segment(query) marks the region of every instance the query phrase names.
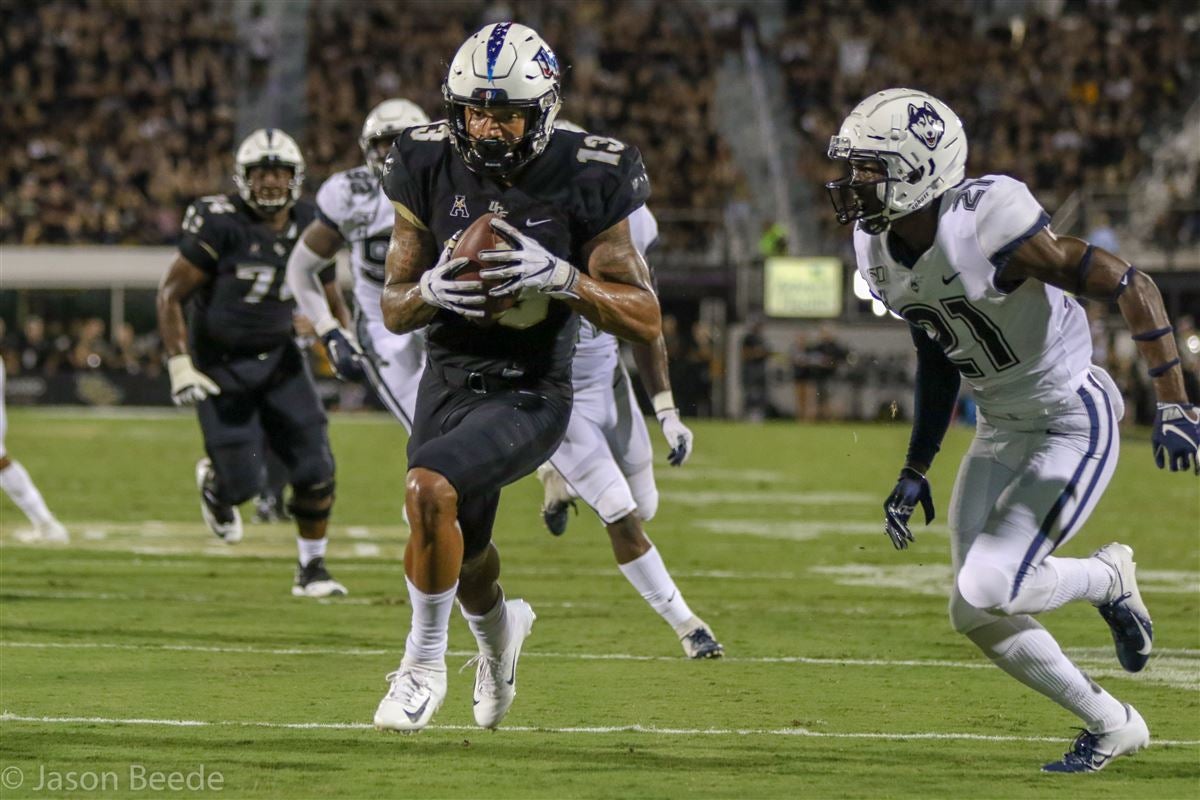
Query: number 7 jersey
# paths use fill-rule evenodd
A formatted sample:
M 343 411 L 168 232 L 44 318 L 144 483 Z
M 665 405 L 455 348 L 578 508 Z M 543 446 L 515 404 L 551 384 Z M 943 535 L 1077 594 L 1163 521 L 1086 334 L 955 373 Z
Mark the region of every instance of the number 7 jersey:
M 854 240 L 858 269 L 872 291 L 887 307 L 934 338 L 974 391 L 980 410 L 986 415 L 1021 417 L 1039 414 L 1074 396 L 1091 362 L 1092 348 L 1087 318 L 1080 304 L 1060 289 L 1036 280 L 1004 281 L 1003 272 L 1010 257 L 1024 242 L 1048 226 L 1050 219 L 1023 183 L 1000 174 L 964 181 L 941 196 L 936 241 L 909 267 L 896 258 L 887 244 L 888 234 L 870 235 L 856 227 Z

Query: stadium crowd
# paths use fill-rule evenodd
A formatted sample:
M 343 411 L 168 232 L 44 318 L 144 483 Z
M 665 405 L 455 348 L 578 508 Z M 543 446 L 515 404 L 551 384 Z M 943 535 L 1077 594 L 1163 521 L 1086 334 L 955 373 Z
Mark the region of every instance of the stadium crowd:
M 1120 187 L 1146 164 L 1147 132 L 1191 102 L 1200 60 L 1192 11 L 1172 3 L 1092 2 L 1105 13 L 1080 14 L 1064 3 L 1046 3 L 1014 16 L 979 13 L 982 6 L 945 0 L 896 8 L 862 0 L 824 0 L 787 6 L 783 31 L 762 41 L 767 60 L 782 65 L 787 103 L 802 145 L 795 155 L 799 180 L 817 186 L 832 175 L 824 150 L 843 113 L 887 75 L 886 84 L 925 87 L 960 111 L 972 136 L 972 171 L 1005 171 L 1024 179 L 1051 210 L 1079 186 Z M 0 241 L 7 243 L 169 243 L 176 237 L 182 209 L 192 197 L 227 189 L 236 123 L 235 86 L 262 66 L 234 31 L 227 6 L 217 3 L 122 3 L 99 0 L 54 0 L 0 8 L 4 41 L 0 63 L 12 86 L 0 101 L 5 139 L 20 144 L 0 154 L 5 179 L 0 214 Z M 386 97 L 405 94 L 438 116 L 445 60 L 470 29 L 517 12 L 554 44 L 565 70 L 565 118 L 640 146 L 646 158 L 658 210 L 713 215 L 745 190 L 728 144 L 716 133 L 715 77 L 724 58 L 740 53 L 739 17 L 721 4 L 584 0 L 568 3 L 459 3 L 454 14 L 425 13 L 428 5 L 368 0 L 351 4 L 312 3 L 308 12 L 307 128 L 302 132 L 313 184 L 360 159 L 355 144 L 364 111 Z M 1175 238 L 1200 236 L 1196 218 L 1173 212 L 1163 227 Z
M 182 210 L 191 199 L 228 186 L 236 119 L 232 102 L 237 48 L 233 27 L 212 3 L 56 2 L 0 5 L 0 66 L 9 87 L 0 97 L 0 128 L 9 144 L 0 153 L 3 195 L 0 205 L 0 242 L 11 244 L 117 243 L 152 244 L 173 242 L 178 235 Z

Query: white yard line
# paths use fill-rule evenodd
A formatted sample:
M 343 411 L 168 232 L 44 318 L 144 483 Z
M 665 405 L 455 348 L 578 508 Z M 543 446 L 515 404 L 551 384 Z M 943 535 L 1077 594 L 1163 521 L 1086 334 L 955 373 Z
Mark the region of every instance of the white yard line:
M 690 729 L 686 728 L 669 728 L 633 724 L 613 726 L 574 726 L 570 727 L 504 726 L 496 735 L 507 733 L 564 734 L 586 735 L 637 734 L 660 736 L 758 736 L 848 739 L 972 741 L 1037 743 L 1066 741 L 1061 737 L 1037 737 L 925 731 L 915 732 L 839 732 L 815 731 L 803 728 L 759 729 L 715 728 Z M 372 730 L 374 726 L 367 723 L 333 722 L 281 722 L 242 720 L 207 721 L 203 720 L 90 717 L 63 717 L 20 715 L 6 711 L 0 715 L 0 721 L 52 725 L 135 725 L 177 727 L 246 727 L 299 730 Z M 1154 740 L 1151 746 L 1200 747 L 1200 740 Z M 427 730 L 486 733 L 476 726 L 432 725 Z

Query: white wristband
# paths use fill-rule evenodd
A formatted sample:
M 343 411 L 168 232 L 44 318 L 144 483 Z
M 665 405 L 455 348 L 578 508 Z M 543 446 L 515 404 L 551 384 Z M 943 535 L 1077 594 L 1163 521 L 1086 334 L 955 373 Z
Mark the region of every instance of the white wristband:
M 665 412 L 677 409 L 671 389 L 655 394 L 652 399 L 652 405 L 657 416 Z

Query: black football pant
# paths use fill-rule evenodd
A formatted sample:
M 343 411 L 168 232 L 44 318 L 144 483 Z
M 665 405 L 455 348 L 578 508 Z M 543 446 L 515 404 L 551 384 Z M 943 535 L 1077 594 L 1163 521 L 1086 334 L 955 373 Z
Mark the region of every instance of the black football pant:
M 464 560 L 481 553 L 490 542 L 501 488 L 536 470 L 555 451 L 565 435 L 571 408 L 570 385 L 536 383 L 524 386 L 482 379 L 471 382 L 471 386 L 428 364 L 419 385 L 412 432 L 408 445 L 408 469 L 423 468 L 439 473 L 453 485 L 459 496 L 458 520 L 464 537 Z
M 265 354 L 246 357 L 229 357 L 197 366 L 220 386 L 222 392 L 205 400 L 197 407 L 206 449 L 217 475 L 216 496 L 221 503 L 237 505 L 264 491 L 268 446 L 287 469 L 288 480 L 294 489 L 321 486 L 334 480 L 334 462 L 328 439 L 327 418 L 304 360 L 298 348 L 292 343 Z

